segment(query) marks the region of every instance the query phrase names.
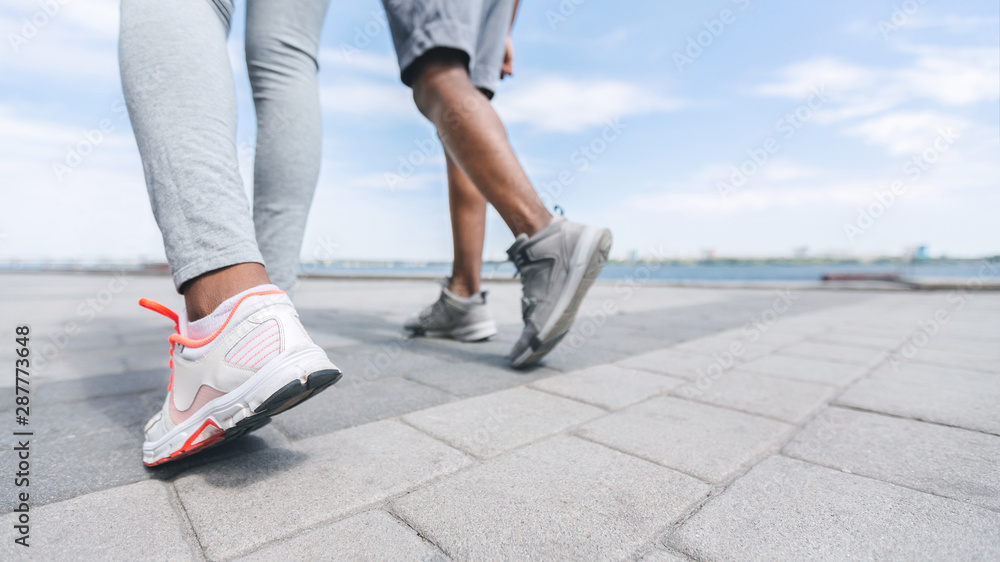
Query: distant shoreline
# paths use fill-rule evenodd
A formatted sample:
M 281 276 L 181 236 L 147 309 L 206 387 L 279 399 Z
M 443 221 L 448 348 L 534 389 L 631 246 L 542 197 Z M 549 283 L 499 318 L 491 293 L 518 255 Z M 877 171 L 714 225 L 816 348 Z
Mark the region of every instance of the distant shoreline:
M 934 258 L 915 261 L 887 258 L 870 260 L 852 259 L 798 259 L 784 258 L 646 261 L 609 261 L 598 280 L 603 282 L 684 287 L 741 288 L 759 289 L 791 286 L 807 289 L 921 290 L 1000 290 L 1000 258 L 985 259 Z M 428 281 L 450 275 L 451 262 L 345 261 L 301 264 L 301 278 L 364 281 Z M 116 263 L 84 264 L 9 262 L 0 264 L 0 274 L 68 274 L 169 276 L 167 264 Z M 484 282 L 513 282 L 514 267 L 510 262 L 485 262 L 482 275 Z M 823 281 L 824 275 L 851 280 Z

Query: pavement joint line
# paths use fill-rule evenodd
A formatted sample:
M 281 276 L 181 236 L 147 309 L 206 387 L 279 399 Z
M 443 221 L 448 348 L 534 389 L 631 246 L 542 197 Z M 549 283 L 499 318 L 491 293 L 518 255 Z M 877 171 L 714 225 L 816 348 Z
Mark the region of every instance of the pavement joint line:
M 388 496 L 383 499 L 351 508 L 342 512 L 335 516 L 325 518 L 313 524 L 298 528 L 286 534 L 261 544 L 255 549 L 236 556 L 237 558 L 247 556 L 253 553 L 285 542 L 307 533 L 339 522 L 368 511 L 377 510 L 382 510 L 396 516 L 388 507 L 396 500 L 413 492 L 434 484 L 453 475 L 459 474 L 475 466 L 479 466 L 483 462 L 469 455 L 462 450 L 454 449 L 459 453 L 469 458 L 471 462 L 466 466 L 445 474 L 440 474 L 417 485 L 409 487 L 403 491 Z M 377 423 L 396 418 L 387 418 L 367 423 Z M 351 428 L 344 428 L 330 433 L 334 433 L 338 431 L 344 431 Z M 444 444 L 450 448 L 455 449 L 450 445 Z
M 669 391 L 666 395 L 675 398 L 708 406 L 725 409 L 756 417 L 762 418 L 781 423 L 794 427 L 798 427 L 798 422 L 793 422 L 762 413 L 745 410 L 727 405 L 723 405 L 706 401 L 691 397 L 675 394 L 676 389 Z M 826 403 L 816 408 L 819 409 L 826 407 Z
M 448 553 L 444 547 L 427 534 L 419 529 L 416 525 L 397 512 L 392 507 L 388 502 L 385 507 L 385 511 L 392 517 L 413 531 L 423 541 L 433 547 L 447 560 L 454 560 L 454 556 Z
M 1000 433 L 993 433 L 979 429 L 945 423 L 943 422 L 931 420 L 874 410 L 847 404 L 831 403 L 828 407 L 874 414 L 904 420 L 911 421 L 972 432 L 995 437 L 1000 437 Z
M 660 463 L 624 450 L 614 446 L 596 441 L 586 436 L 573 432 L 568 434 L 575 438 L 583 440 L 588 442 L 629 456 L 642 461 L 653 464 L 660 468 L 664 468 L 684 475 L 695 479 L 713 488 L 719 484 L 710 482 L 701 477 L 697 476 L 682 469 L 667 466 Z M 603 418 L 597 418 L 589 421 L 596 421 Z
M 587 419 L 575 424 L 566 427 L 561 431 L 547 435 L 541 436 L 532 440 L 510 448 L 492 457 L 486 458 L 481 458 L 471 453 L 464 451 L 457 446 L 441 438 L 428 433 L 420 428 L 411 424 L 402 418 L 411 414 L 434 408 L 435 406 L 429 406 L 409 413 L 401 414 L 394 418 L 389 418 L 400 422 L 428 436 L 465 455 L 473 460 L 475 465 L 483 464 L 546 440 L 554 438 L 561 435 L 569 435 L 575 437 L 581 437 L 575 434 L 575 433 L 581 426 L 604 418 L 606 415 L 615 413 L 615 411 L 605 409 L 606 414 L 593 418 Z M 513 387 L 492 391 L 488 393 L 464 398 L 454 402 L 459 402 L 467 400 L 511 390 L 517 388 L 523 388 L 534 391 L 539 391 L 538 389 L 530 388 L 527 383 Z M 545 393 L 553 396 L 589 406 L 591 405 L 579 400 L 573 399 L 550 393 Z M 456 474 L 472 469 L 473 463 L 466 467 L 449 474 Z M 638 458 L 648 462 L 652 462 L 630 453 L 625 453 L 632 457 Z M 603 444 L 594 442 L 594 443 L 609 448 L 613 448 Z M 410 489 L 407 493 L 414 491 L 416 489 Z M 657 465 L 661 467 L 668 468 L 661 465 Z M 631 407 L 638 403 L 630 405 Z
M 608 413 L 613 413 L 619 411 L 609 407 L 587 401 L 579 398 L 567 396 L 548 389 L 535 387 L 531 383 L 527 383 L 521 387 L 540 392 L 559 398 L 570 400 L 582 404 L 598 408 Z M 597 418 L 594 418 L 587 421 L 594 421 L 603 418 L 603 415 Z M 647 399 L 625 406 L 628 407 L 645 401 Z M 583 369 L 576 370 L 567 372 L 563 374 L 570 374 Z M 594 367 L 603 366 L 612 364 L 602 364 Z
M 1000 375 L 1000 372 L 993 370 L 994 371 L 968 366 L 955 366 L 955 365 L 942 362 L 938 362 L 918 359 L 920 358 L 918 357 L 906 359 L 906 363 L 915 363 L 927 366 L 951 368 L 958 368 L 962 370 L 972 371 L 983 374 L 990 375 Z M 893 352 L 903 347 L 901 346 L 893 350 Z M 965 353 L 963 352 L 955 352 L 958 353 Z
M 165 482 L 164 485 L 168 487 L 168 491 L 171 499 L 171 507 L 177 511 L 181 517 L 184 523 L 190 539 L 192 538 L 198 554 L 203 561 L 208 560 L 204 547 L 195 527 L 190 519 L 182 499 L 177 491 L 173 482 Z
M 990 511 L 1000 513 L 1000 509 L 986 506 L 961 499 L 944 495 L 931 491 L 924 490 L 903 484 L 886 480 L 856 472 L 846 470 L 811 460 L 803 458 L 781 451 L 777 455 L 793 460 L 810 464 L 843 473 L 894 486 L 911 490 L 918 493 L 938 497 L 946 500 L 953 501 Z
M 718 483 L 712 490 L 708 498 L 671 527 L 663 537 L 664 543 L 669 543 L 668 538 L 676 533 L 680 526 L 694 515 L 713 498 L 722 494 L 735 482 L 744 476 L 764 460 L 773 456 L 784 456 L 782 452 L 786 446 L 823 412 L 829 409 L 832 403 L 849 388 L 861 380 L 868 377 L 885 359 L 873 365 L 855 381 L 845 387 L 843 391 L 828 398 L 823 405 L 815 410 L 797 424 L 792 424 L 792 430 L 771 449 L 746 464 L 730 478 Z

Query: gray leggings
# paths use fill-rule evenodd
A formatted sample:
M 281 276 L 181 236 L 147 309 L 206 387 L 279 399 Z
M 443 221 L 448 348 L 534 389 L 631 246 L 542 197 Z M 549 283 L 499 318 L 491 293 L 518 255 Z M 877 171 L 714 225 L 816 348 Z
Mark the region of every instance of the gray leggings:
M 321 157 L 321 120 L 316 76 L 319 36 L 329 0 L 247 0 L 246 35 L 246 60 L 257 116 L 253 213 L 246 198 L 237 163 L 235 89 L 226 44 L 233 7 L 232 0 L 122 0 L 119 48 L 120 69 L 126 103 L 142 160 L 152 210 L 159 225 L 176 288 L 201 274 L 233 264 L 251 262 L 264 263 L 272 282 L 288 292 L 294 286 L 306 219 L 316 185 Z

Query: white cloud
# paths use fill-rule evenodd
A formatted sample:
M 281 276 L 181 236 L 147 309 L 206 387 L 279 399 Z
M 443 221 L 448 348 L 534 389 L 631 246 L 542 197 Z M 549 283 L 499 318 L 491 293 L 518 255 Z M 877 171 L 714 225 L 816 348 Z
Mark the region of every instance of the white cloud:
M 494 104 L 506 124 L 526 123 L 540 130 L 568 133 L 578 132 L 590 126 L 600 126 L 613 119 L 634 115 L 672 111 L 680 107 L 682 102 L 649 91 L 630 83 L 611 80 L 574 80 L 566 78 L 547 78 L 530 82 L 519 83 L 503 93 Z
M 1000 98 L 1000 54 L 995 49 L 928 46 L 902 46 L 894 49 L 913 58 L 903 67 L 887 69 L 870 68 L 829 57 L 814 59 L 789 65 L 780 71 L 781 80 L 758 85 L 754 91 L 760 95 L 805 100 L 819 87 L 829 99 L 814 115 L 815 122 L 824 125 L 841 124 L 842 134 L 862 138 L 866 143 L 883 146 L 892 154 L 902 154 L 925 148 L 941 127 L 953 127 L 966 130 L 977 127 L 966 119 L 948 113 L 964 106 Z M 923 106 L 917 109 L 910 108 L 915 104 Z
M 868 144 L 884 146 L 890 153 L 903 155 L 917 153 L 930 146 L 941 129 L 952 130 L 959 134 L 970 126 L 966 120 L 933 111 L 897 111 L 867 120 L 843 130 L 846 135 L 862 137 Z
M 961 105 L 997 99 L 1000 95 L 1000 52 L 995 48 L 908 47 L 904 50 L 919 56 L 913 66 L 901 69 L 891 75 L 900 83 L 895 86 L 919 96 L 930 98 L 946 105 Z
M 754 91 L 759 95 L 797 99 L 804 99 L 812 95 L 813 90 L 821 88 L 835 95 L 841 92 L 853 91 L 870 87 L 876 83 L 879 74 L 877 71 L 829 57 L 822 57 L 792 64 L 779 71 L 781 80 L 757 86 Z

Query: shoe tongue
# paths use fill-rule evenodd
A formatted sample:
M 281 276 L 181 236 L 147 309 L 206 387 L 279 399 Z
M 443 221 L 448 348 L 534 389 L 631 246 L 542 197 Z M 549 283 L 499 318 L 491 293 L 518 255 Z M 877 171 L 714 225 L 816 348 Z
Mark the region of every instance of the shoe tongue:
M 528 235 L 524 233 L 520 233 L 516 238 L 514 242 L 507 251 L 508 256 L 511 261 L 514 261 L 514 257 L 521 248 L 526 244 L 529 239 Z

